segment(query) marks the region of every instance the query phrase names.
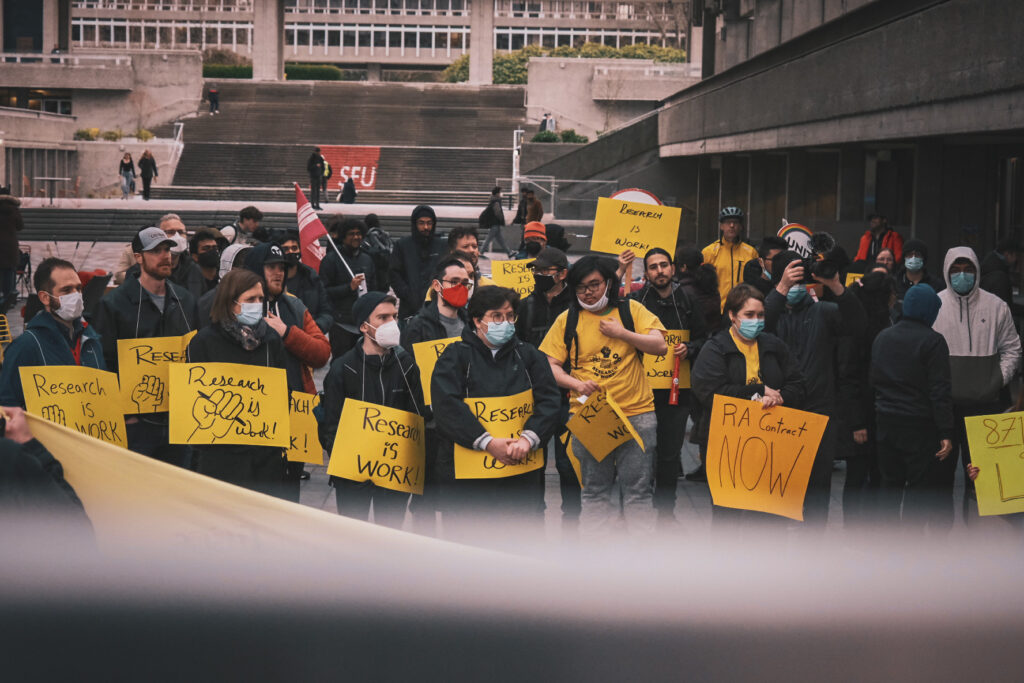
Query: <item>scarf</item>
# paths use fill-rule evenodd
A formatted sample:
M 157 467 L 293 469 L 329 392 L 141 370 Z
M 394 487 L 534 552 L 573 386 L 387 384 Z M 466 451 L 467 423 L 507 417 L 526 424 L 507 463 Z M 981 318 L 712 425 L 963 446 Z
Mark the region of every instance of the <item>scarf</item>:
M 241 325 L 235 318 L 221 321 L 221 326 L 224 331 L 241 346 L 247 351 L 252 351 L 259 347 L 263 342 L 269 327 L 265 321 L 261 319 L 255 326 L 251 326 Z

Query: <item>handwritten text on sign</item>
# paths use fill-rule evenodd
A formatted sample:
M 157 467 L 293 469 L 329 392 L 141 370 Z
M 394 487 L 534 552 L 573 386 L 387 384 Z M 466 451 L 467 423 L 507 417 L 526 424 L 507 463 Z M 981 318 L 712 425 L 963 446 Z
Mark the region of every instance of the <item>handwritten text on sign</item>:
M 323 465 L 323 449 L 319 439 L 317 420 L 312 411 L 319 403 L 319 396 L 302 392 L 292 391 L 289 400 L 290 442 L 287 457 L 289 461 Z
M 803 503 L 813 463 L 828 420 L 826 416 L 778 406 L 767 410 L 758 402 L 715 395 L 712 410 L 706 456 L 707 476 L 715 506 L 767 512 L 803 521 Z
M 204 445 L 223 444 L 265 446 L 287 448 L 290 443 L 290 430 L 286 373 L 284 369 L 229 363 L 175 363 L 169 367 L 170 401 L 170 443 Z
M 458 336 L 413 344 L 413 351 L 416 363 L 420 371 L 420 377 L 424 395 L 424 401 L 426 405 L 431 405 L 431 390 L 430 386 L 432 375 L 438 359 L 445 349 L 451 344 L 459 340 Z
M 648 381 L 652 389 L 671 389 L 675 358 L 673 351 L 676 345 L 689 341 L 689 330 L 669 330 L 664 334 L 667 345 L 667 353 L 662 356 L 655 356 L 651 354 L 644 354 L 644 365 Z M 690 387 L 690 359 L 681 359 L 679 366 L 679 389 L 685 389 Z
M 169 397 L 167 392 L 168 364 L 187 361 L 185 350 L 195 331 L 182 336 L 127 339 L 118 339 L 118 361 L 120 385 L 127 414 L 139 414 L 169 411 Z
M 413 413 L 353 399 L 347 399 L 342 410 L 327 472 L 331 475 L 359 482 L 370 481 L 378 486 L 396 491 L 423 494 L 425 451 L 424 421 L 422 417 Z
M 966 417 L 965 424 L 972 464 L 980 468 L 975 484 L 979 515 L 995 515 L 1024 512 L 1024 411 L 1006 414 Z
M 511 396 L 501 397 L 467 398 L 463 401 L 468 405 L 474 416 L 493 438 L 518 438 L 522 433 L 526 422 L 533 413 L 534 407 L 532 389 Z M 539 449 L 528 453 L 525 459 L 518 464 L 508 465 L 499 461 L 486 451 L 478 451 L 455 444 L 454 449 L 455 474 L 457 479 L 503 478 L 521 474 L 539 469 L 543 466 L 543 451 Z
M 654 247 L 661 247 L 671 254 L 675 253 L 681 214 L 681 209 L 674 207 L 645 204 L 601 197 L 598 202 L 591 244 L 592 251 L 617 254 L 629 248 L 640 258 Z
M 492 270 L 492 278 L 497 285 L 511 289 L 517 292 L 523 300 L 532 293 L 535 286 L 535 281 L 533 275 L 533 269 L 528 266 L 535 259 L 521 259 L 519 260 L 496 260 L 491 262 Z
M 628 441 L 635 440 L 643 450 L 644 443 L 616 402 L 604 391 L 598 391 L 591 394 L 583 405 L 569 421 L 566 426 L 582 444 L 594 459 L 600 462 L 611 452 Z
M 39 366 L 20 368 L 20 372 L 27 412 L 93 437 L 126 448 L 127 444 L 121 397 L 116 374 L 92 368 L 73 366 Z

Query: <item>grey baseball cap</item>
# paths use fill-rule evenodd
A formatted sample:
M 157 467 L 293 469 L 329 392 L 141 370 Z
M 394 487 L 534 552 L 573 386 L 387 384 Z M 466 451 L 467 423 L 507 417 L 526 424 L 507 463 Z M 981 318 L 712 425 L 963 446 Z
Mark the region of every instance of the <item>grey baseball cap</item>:
M 151 226 L 140 230 L 133 241 L 133 251 L 139 253 L 154 250 L 165 243 L 169 246 L 174 246 L 175 242 L 167 236 L 165 232 L 159 228 Z

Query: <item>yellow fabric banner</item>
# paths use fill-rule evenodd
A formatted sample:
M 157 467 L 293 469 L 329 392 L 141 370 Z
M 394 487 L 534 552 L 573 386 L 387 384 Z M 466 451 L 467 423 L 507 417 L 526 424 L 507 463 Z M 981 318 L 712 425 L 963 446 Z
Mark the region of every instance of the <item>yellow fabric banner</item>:
M 288 448 L 290 444 L 290 427 L 286 371 L 282 369 L 231 363 L 177 363 L 169 365 L 170 393 L 170 443 L 201 445 L 223 444 L 265 446 Z
M 671 389 L 674 366 L 674 359 L 673 349 L 677 344 L 689 341 L 690 336 L 688 330 L 666 330 L 665 337 L 668 352 L 660 357 L 649 354 L 644 354 L 644 366 L 649 383 L 652 389 Z M 690 388 L 690 372 L 691 362 L 688 358 L 680 360 L 679 371 L 679 389 L 685 389 Z
M 568 429 L 583 445 L 594 459 L 600 462 L 616 448 L 632 439 L 644 449 L 644 443 L 616 402 L 604 390 L 592 393 L 583 405 L 572 417 L 567 424 Z
M 471 398 L 464 399 L 476 418 L 493 438 L 511 438 L 520 436 L 526 422 L 533 413 L 534 405 L 532 389 L 511 396 Z M 524 460 L 518 464 L 508 465 L 499 461 L 487 452 L 470 449 L 454 444 L 455 479 L 505 478 L 537 470 L 543 466 L 543 450 L 539 449 L 529 452 Z
M 521 299 L 527 298 L 533 291 L 535 284 L 532 268 L 527 267 L 535 260 L 531 258 L 516 260 L 496 260 L 491 262 L 492 272 L 492 278 L 497 285 L 511 289 L 520 294 Z
M 415 360 L 420 372 L 420 378 L 424 396 L 425 405 L 431 405 L 431 397 L 430 384 L 433 372 L 439 357 L 448 346 L 460 339 L 459 336 L 413 344 L 413 351 Z
M 169 398 L 167 390 L 169 364 L 186 361 L 186 347 L 196 332 L 194 331 L 182 336 L 127 339 L 118 340 L 118 371 L 124 406 L 127 414 L 139 414 L 169 411 Z
M 19 368 L 27 412 L 53 422 L 116 445 L 127 447 L 123 405 L 116 373 L 80 366 L 28 366 Z
M 850 287 L 865 276 L 861 273 L 847 273 L 845 284 L 846 287 Z
M 371 481 L 378 486 L 397 491 L 418 494 L 423 494 L 425 459 L 425 429 L 423 417 L 413 413 L 353 399 L 345 399 L 327 472 L 331 475 L 359 482 Z
M 289 461 L 323 465 L 323 449 L 318 436 L 318 426 L 316 418 L 313 413 L 313 409 L 319 405 L 320 400 L 318 395 L 292 391 L 289 398 L 290 444 L 286 455 Z
M 733 398 L 715 394 L 706 454 L 706 472 L 714 503 L 719 506 L 770 513 L 802 521 L 804 499 L 814 459 L 828 420 L 826 416 L 779 406 L 765 410 L 759 402 Z
M 640 203 L 602 197 L 598 201 L 590 250 L 618 255 L 628 248 L 641 258 L 652 248 L 661 247 L 671 254 L 675 253 L 681 215 L 681 208 Z
M 1024 412 L 966 417 L 965 424 L 972 464 L 980 469 L 975 483 L 979 514 L 985 516 L 1024 512 Z

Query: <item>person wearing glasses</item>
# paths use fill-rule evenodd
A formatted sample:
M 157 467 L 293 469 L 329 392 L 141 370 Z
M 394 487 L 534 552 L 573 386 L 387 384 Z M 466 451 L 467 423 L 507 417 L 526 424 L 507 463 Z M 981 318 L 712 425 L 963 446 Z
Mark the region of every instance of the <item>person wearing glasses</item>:
M 441 416 L 436 425 L 438 440 L 437 468 L 440 482 L 440 506 L 443 514 L 445 535 L 449 540 L 501 542 L 523 533 L 525 538 L 542 539 L 544 516 L 543 500 L 536 494 L 544 476 L 544 467 L 525 473 L 496 478 L 460 479 L 455 478 L 455 445 L 489 454 L 495 463 L 507 466 L 522 463 L 531 453 L 543 447 L 559 426 L 561 396 L 545 356 L 531 345 L 522 342 L 514 335 L 519 294 L 504 287 L 488 286 L 476 290 L 468 306 L 469 321 L 458 341 L 449 346 L 438 359 L 431 381 L 434 414 Z M 519 436 L 508 438 L 491 434 L 464 399 L 490 397 L 510 397 L 532 391 L 532 408 Z
M 571 412 L 579 412 L 584 400 L 596 391 L 605 391 L 617 402 L 643 442 L 643 448 L 634 439 L 621 444 L 599 462 L 574 435 L 571 441 L 572 453 L 579 459 L 582 489 L 579 533 L 582 540 L 595 540 L 610 535 L 620 514 L 619 497 L 615 490 L 617 481 L 621 492 L 621 510 L 629 535 L 649 535 L 655 531 L 655 513 L 653 505 L 656 423 L 654 399 L 643 364 L 642 354 L 664 355 L 668 352 L 660 320 L 637 300 L 620 299 L 616 260 L 605 257 L 585 256 L 569 269 L 568 283 L 575 295 L 568 310 L 557 318 L 539 348 L 548 356 L 552 372 L 559 387 L 569 391 Z

